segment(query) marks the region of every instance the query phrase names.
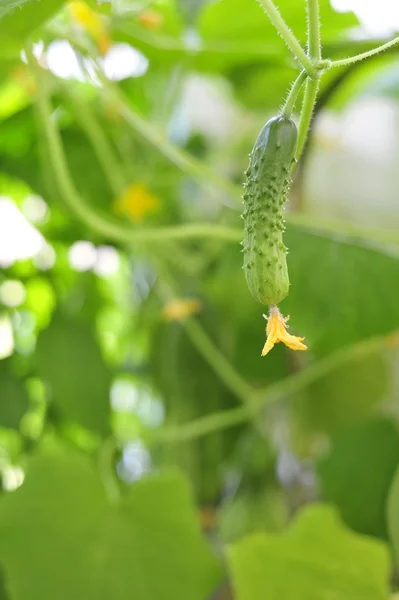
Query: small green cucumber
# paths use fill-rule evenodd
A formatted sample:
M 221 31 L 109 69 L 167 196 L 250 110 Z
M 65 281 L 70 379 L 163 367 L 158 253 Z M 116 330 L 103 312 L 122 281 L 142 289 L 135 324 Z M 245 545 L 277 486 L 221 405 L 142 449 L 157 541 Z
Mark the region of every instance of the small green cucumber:
M 297 129 L 295 124 L 290 118 L 279 116 L 269 120 L 260 133 L 251 152 L 249 166 L 246 172 L 245 190 L 243 195 L 244 209 L 242 216 L 245 226 L 245 236 L 242 243 L 244 256 L 244 271 L 250 292 L 259 302 L 269 305 L 276 305 L 288 294 L 289 281 L 286 257 L 287 250 L 283 242 L 283 233 L 285 226 L 283 211 L 291 181 L 291 170 L 297 144 Z

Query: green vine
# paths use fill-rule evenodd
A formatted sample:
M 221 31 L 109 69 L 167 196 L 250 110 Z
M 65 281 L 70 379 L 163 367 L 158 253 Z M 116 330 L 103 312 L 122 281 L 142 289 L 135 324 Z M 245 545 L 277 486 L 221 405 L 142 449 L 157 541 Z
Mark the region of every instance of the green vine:
M 328 64 L 328 68 L 334 68 L 351 65 L 352 64 L 371 57 L 384 51 L 394 46 L 399 43 L 399 35 L 393 39 L 387 42 L 376 48 L 345 59 L 338 60 L 332 61 Z
M 269 405 L 288 397 L 305 389 L 314 382 L 319 380 L 348 362 L 356 362 L 373 355 L 386 348 L 389 343 L 390 336 L 383 336 L 365 340 L 336 352 L 299 371 L 284 379 L 255 392 L 250 405 L 238 407 L 230 410 L 217 412 L 180 426 L 161 429 L 154 437 L 155 442 L 165 443 L 189 441 L 207 435 L 216 431 L 232 427 L 249 421 L 259 416 L 262 411 Z

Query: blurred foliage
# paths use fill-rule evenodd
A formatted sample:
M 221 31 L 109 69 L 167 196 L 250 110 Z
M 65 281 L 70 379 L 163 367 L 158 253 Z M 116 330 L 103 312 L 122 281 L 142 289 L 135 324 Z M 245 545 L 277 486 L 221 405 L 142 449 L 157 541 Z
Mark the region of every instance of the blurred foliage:
M 7 569 L 9 590 L 15 598 L 36 597 L 47 597 L 69 598 L 73 595 L 88 598 L 108 597 L 125 598 L 127 586 L 131 594 L 146 598 L 203 598 L 220 579 L 220 567 L 201 538 L 199 526 L 195 521 L 187 487 L 182 478 L 173 475 L 150 478 L 137 485 L 118 507 L 109 505 L 97 473 L 87 459 L 62 448 L 52 447 L 33 458 L 29 466 L 25 485 L 18 491 L 1 499 L 1 532 L 0 555 Z M 42 565 L 54 563 L 59 566 L 45 577 L 40 576 Z M 24 542 L 28 534 L 36 542 L 34 556 Z M 171 536 L 180 552 L 167 552 Z M 24 578 L 19 577 L 21 568 L 25 574 Z M 21 543 L 25 550 L 21 554 Z M 156 568 L 157 577 L 152 576 Z
M 19 423 L 21 419 L 28 407 L 28 397 L 26 389 L 23 382 L 12 373 L 11 369 L 7 365 L 7 361 L 3 360 L 1 364 L 0 385 L 0 397 L 1 401 L 0 408 L 0 420 L 2 427 L 18 429 Z
M 303 201 L 303 182 L 323 140 L 318 126 L 323 116 L 338 118 L 361 97 L 382 97 L 397 110 L 398 86 L 397 49 L 358 65 L 329 71 L 322 79 L 315 123 L 293 190 L 286 234 L 291 287 L 281 311 L 292 316 L 292 331 L 305 336 L 309 351 L 298 356 L 278 345 L 266 359 L 259 357 L 266 331 L 261 308 L 250 296 L 242 272 L 240 187 L 254 139 L 267 118 L 278 111 L 299 68 L 256 0 L 209 0 L 87 1 L 84 20 L 60 0 L 7 0 L 0 3 L 0 357 L 0 598 L 20 600 L 79 598 L 223 600 L 226 586 L 236 600 L 270 598 L 383 600 L 389 598 L 391 554 L 398 553 L 398 389 L 399 269 L 397 237 L 359 229 L 354 222 L 322 222 Z M 320 0 L 324 57 L 339 59 L 370 49 L 376 42 L 358 34 L 356 16 L 334 10 L 328 0 Z M 48 143 L 37 100 L 43 90 L 51 97 L 51 122 L 57 126 L 78 202 L 72 206 Z M 278 0 L 280 11 L 302 43 L 307 43 L 305 2 Z M 26 60 L 26 49 L 32 41 L 41 68 L 39 83 Z M 363 167 L 382 177 L 377 160 L 370 165 L 362 155 Z M 101 81 L 101 67 L 108 73 L 112 66 L 114 82 Z M 104 33 L 113 42 L 108 55 L 103 49 Z M 190 236 L 190 227 L 204 228 L 204 235 Z M 328 168 L 319 176 L 336 185 Z M 346 151 L 342 139 L 332 154 Z
M 259 590 L 266 587 L 270 592 L 270 598 L 290 597 L 294 595 L 301 600 L 312 598 L 326 599 L 333 594 L 338 598 L 366 598 L 382 600 L 389 598 L 387 582 L 389 560 L 387 553 L 382 544 L 354 534 L 344 528 L 331 508 L 321 505 L 304 508 L 289 530 L 284 535 L 258 534 L 244 539 L 232 547 L 230 551 L 233 573 L 237 588 L 237 597 L 252 600 L 258 598 Z M 291 577 L 284 576 L 288 571 Z
M 92 331 L 77 321 L 65 319 L 56 315 L 47 329 L 38 336 L 36 354 L 38 376 L 50 384 L 54 398 L 54 406 L 62 414 L 62 419 L 76 423 L 87 429 L 103 435 L 109 433 L 109 399 L 110 375 L 103 361 L 97 344 L 92 335 Z
M 399 458 L 399 436 L 396 426 L 391 422 L 385 419 L 375 419 L 374 421 L 357 423 L 354 427 L 345 429 L 333 439 L 333 445 L 331 453 L 319 463 L 318 469 L 321 492 L 324 499 L 333 503 L 340 509 L 342 517 L 354 530 L 385 538 L 387 534 L 385 508 L 385 504 L 389 489 Z M 365 497 L 368 501 L 364 502 Z

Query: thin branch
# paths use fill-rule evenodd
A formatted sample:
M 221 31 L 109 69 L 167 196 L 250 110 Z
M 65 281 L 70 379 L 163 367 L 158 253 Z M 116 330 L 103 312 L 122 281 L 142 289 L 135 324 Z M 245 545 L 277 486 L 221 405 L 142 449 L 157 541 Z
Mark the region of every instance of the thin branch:
M 333 61 L 328 65 L 332 68 L 350 65 L 373 56 L 382 52 L 386 50 L 399 43 L 399 35 L 392 40 L 378 47 L 349 58 Z
M 313 77 L 317 75 L 317 72 L 311 60 L 308 56 L 298 40 L 290 29 L 272 0 L 259 0 L 260 3 L 264 8 L 271 22 L 277 30 L 291 51 L 309 75 Z
M 181 425 L 174 427 L 167 427 L 160 430 L 154 434 L 154 442 L 165 443 L 177 443 L 189 441 L 244 423 L 250 420 L 252 416 L 252 412 L 248 406 L 240 406 L 229 410 L 215 412 L 211 414 Z

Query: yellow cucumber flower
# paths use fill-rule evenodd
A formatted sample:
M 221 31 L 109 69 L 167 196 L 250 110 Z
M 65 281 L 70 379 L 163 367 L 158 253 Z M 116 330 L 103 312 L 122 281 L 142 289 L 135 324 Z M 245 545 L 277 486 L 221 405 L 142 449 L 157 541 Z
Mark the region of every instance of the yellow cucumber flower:
M 111 40 L 101 16 L 90 8 L 85 2 L 75 1 L 69 4 L 69 11 L 74 21 L 80 25 L 93 39 L 96 43 L 99 51 L 102 56 L 106 54 L 111 45 Z
M 114 202 L 113 209 L 116 214 L 128 216 L 135 223 L 141 223 L 148 214 L 152 214 L 158 212 L 160 207 L 160 201 L 158 197 L 153 194 L 144 183 L 136 183 L 129 186 L 122 195 L 121 197 Z
M 162 15 L 154 11 L 146 10 L 139 14 L 138 19 L 139 23 L 144 27 L 149 30 L 158 28 L 162 23 L 163 19 Z
M 162 316 L 165 321 L 179 321 L 199 312 L 202 308 L 201 303 L 198 299 L 192 298 L 177 298 L 172 300 L 164 307 L 162 312 Z
M 288 347 L 293 350 L 307 350 L 307 346 L 302 343 L 304 338 L 295 336 L 288 333 L 287 328 L 288 328 L 287 323 L 290 317 L 283 317 L 276 305 L 272 306 L 268 315 L 262 315 L 268 321 L 266 329 L 267 339 L 261 354 L 264 356 L 273 348 L 276 343 L 283 342 Z

